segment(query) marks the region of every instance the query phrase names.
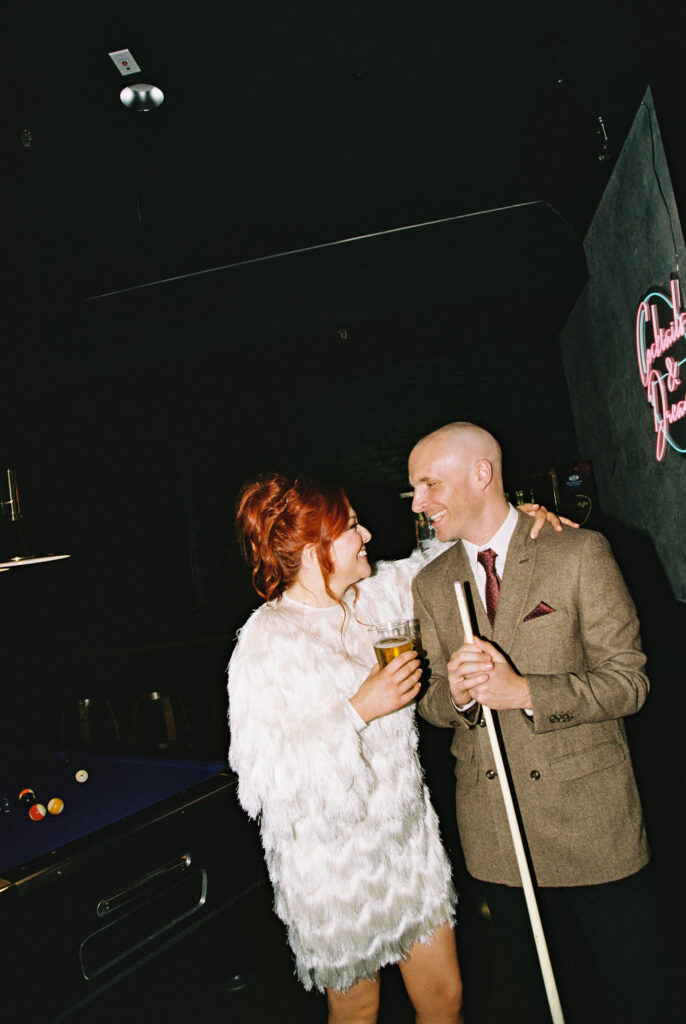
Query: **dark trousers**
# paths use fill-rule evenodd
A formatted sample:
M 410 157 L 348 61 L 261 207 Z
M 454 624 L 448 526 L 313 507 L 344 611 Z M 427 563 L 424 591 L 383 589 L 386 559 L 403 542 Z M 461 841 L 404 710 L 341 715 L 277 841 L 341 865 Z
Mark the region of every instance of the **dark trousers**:
M 685 1018 L 677 1011 L 669 950 L 664 936 L 663 917 L 650 866 L 620 881 L 590 886 L 536 889 L 536 900 L 566 1024 L 672 1024 Z M 549 1005 L 523 890 L 491 883 L 480 883 L 493 922 L 509 948 L 517 977 L 521 980 L 521 998 L 530 1003 L 529 1016 L 532 1024 L 550 1024 Z

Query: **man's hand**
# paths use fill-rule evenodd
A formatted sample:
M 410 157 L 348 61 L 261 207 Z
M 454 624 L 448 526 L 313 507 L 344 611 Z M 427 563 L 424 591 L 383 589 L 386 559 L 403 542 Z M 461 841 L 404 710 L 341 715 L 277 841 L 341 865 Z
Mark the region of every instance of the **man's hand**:
M 579 524 L 565 517 L 561 517 L 550 511 L 544 506 L 537 503 L 524 503 L 518 506 L 518 510 L 534 518 L 534 523 L 531 529 L 530 535 L 532 539 L 536 538 L 545 523 L 549 522 L 553 528 L 558 532 L 562 532 L 563 524 L 570 527 L 579 528 Z
M 521 676 L 515 671 L 502 653 L 490 643 L 475 636 L 473 646 L 479 650 L 484 658 L 489 658 L 493 664 L 492 670 L 486 674 L 486 679 L 474 679 L 469 682 L 469 697 L 494 710 L 521 709 L 532 710 L 531 695 L 527 679 Z M 456 703 L 465 704 L 466 699 Z
M 489 674 L 494 667 L 494 661 L 490 654 L 476 644 L 480 642 L 476 637 L 473 644 L 465 644 L 452 654 L 447 665 L 448 680 L 452 699 L 456 705 L 463 706 L 469 703 L 473 698 L 470 688 L 476 684 L 488 682 Z

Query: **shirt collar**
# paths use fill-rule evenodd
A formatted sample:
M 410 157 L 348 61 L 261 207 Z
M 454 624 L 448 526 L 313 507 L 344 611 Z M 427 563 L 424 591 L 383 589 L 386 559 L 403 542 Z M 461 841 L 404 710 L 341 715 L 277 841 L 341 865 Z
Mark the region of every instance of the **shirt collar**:
M 508 502 L 509 511 L 505 520 L 489 541 L 479 546 L 463 540 L 463 544 L 471 565 L 472 571 L 476 577 L 477 557 L 479 551 L 490 548 L 496 552 L 496 570 L 501 578 L 503 573 L 506 556 L 510 541 L 518 521 L 519 512 Z

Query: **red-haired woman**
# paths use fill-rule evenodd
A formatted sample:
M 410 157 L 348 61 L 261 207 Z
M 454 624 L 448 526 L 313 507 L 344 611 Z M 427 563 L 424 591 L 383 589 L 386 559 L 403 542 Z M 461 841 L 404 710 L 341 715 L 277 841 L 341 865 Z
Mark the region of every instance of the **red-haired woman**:
M 421 1024 L 456 1024 L 461 1021 L 462 984 L 453 931 L 455 898 L 450 867 L 417 756 L 418 737 L 412 704 L 420 689 L 420 664 L 414 652 L 402 653 L 382 670 L 377 666 L 367 627 L 373 622 L 412 617 L 411 579 L 431 555 L 418 550 L 402 561 L 379 563 L 373 575 L 365 549 L 370 537 L 342 490 L 270 474 L 244 486 L 238 499 L 236 528 L 257 591 L 265 600 L 241 629 L 229 666 L 230 764 L 238 775 L 240 804 L 252 818 L 258 818 L 278 916 L 285 922 L 301 983 L 327 993 L 330 1024 L 373 1024 L 378 1015 L 380 968 L 396 962 Z

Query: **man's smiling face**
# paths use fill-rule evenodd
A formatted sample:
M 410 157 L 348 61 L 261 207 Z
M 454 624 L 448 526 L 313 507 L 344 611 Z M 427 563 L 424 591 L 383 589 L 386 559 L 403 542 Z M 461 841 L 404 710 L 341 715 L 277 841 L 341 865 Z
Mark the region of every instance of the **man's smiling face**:
M 430 519 L 439 540 L 446 541 L 469 537 L 471 523 L 478 517 L 481 491 L 476 485 L 473 462 L 468 451 L 462 452 L 441 439 L 435 438 L 422 441 L 411 452 L 409 460 L 409 478 L 414 491 L 412 508 L 415 513 L 422 512 Z

